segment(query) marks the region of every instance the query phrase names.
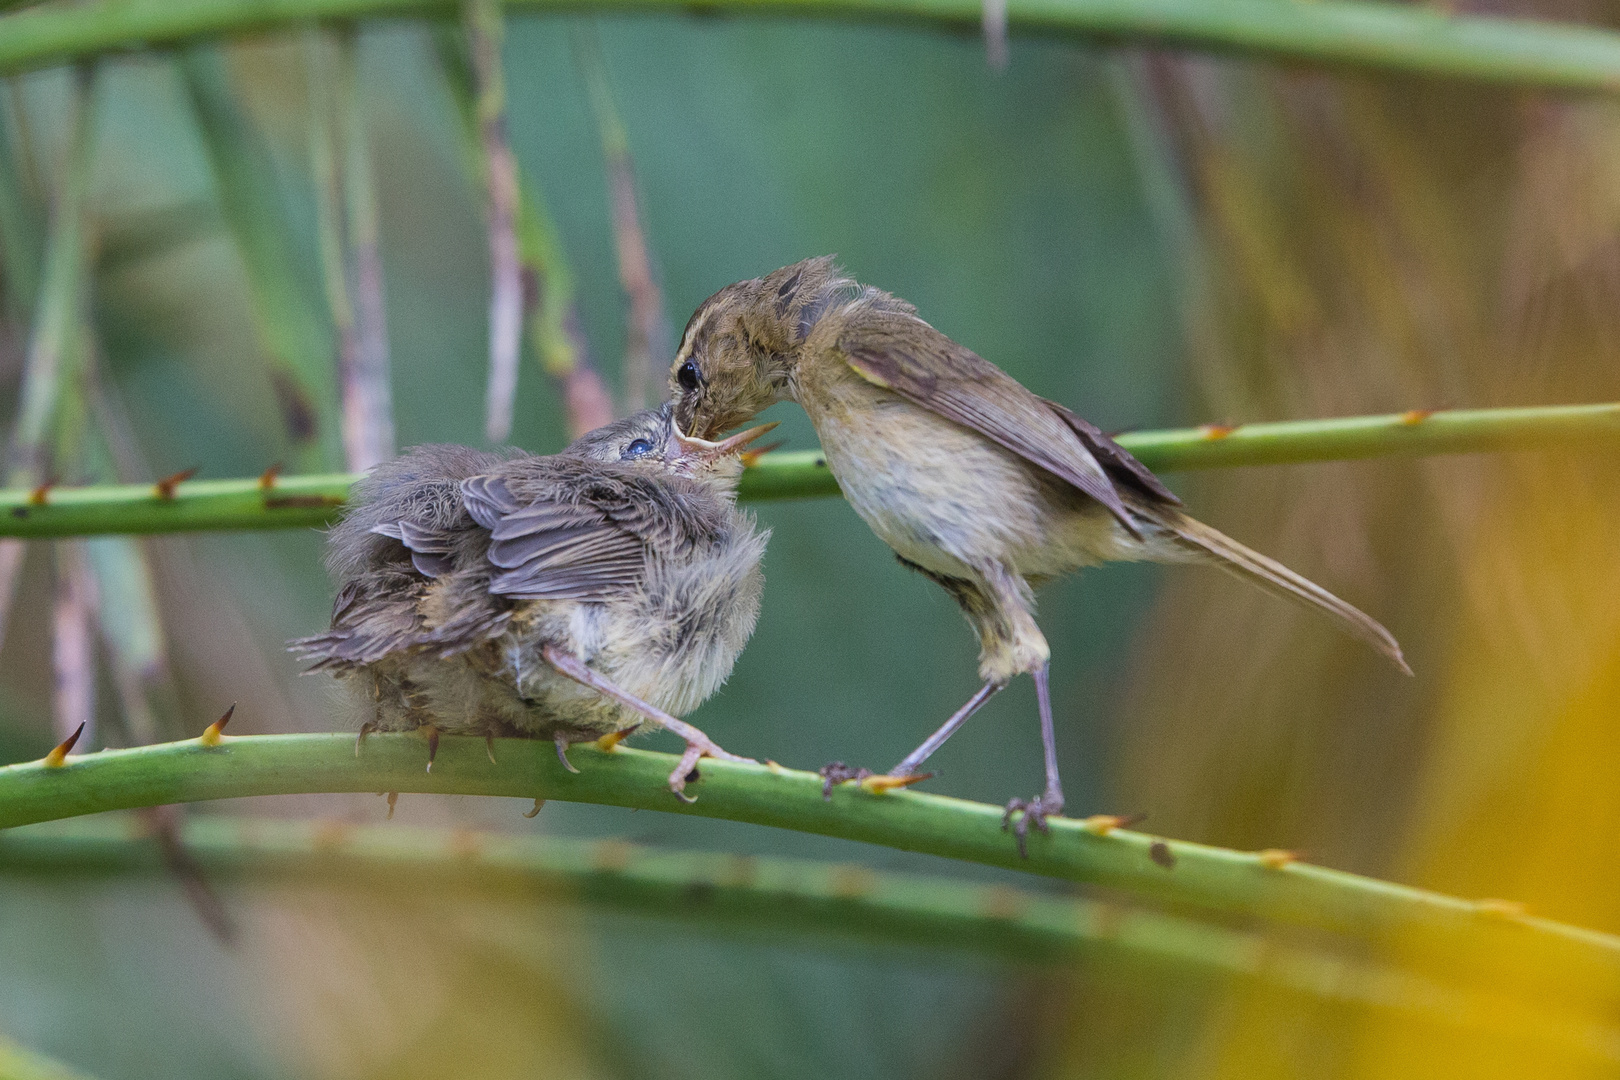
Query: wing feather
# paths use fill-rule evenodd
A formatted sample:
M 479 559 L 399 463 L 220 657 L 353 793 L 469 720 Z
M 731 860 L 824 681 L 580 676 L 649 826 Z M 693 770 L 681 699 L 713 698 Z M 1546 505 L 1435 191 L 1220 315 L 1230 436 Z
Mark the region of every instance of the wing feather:
M 1104 434 L 1067 410 L 1034 394 L 997 367 L 912 316 L 896 312 L 874 312 L 838 344 L 850 367 L 866 380 L 968 428 L 1065 481 L 1108 509 L 1133 536 L 1140 533 L 1115 484 L 1122 482 L 1154 500 L 1175 500 L 1150 472 Z
M 462 482 L 463 494 L 471 516 L 490 533 L 487 560 L 495 571 L 487 586 L 491 594 L 516 600 L 545 599 L 606 600 L 638 585 L 645 573 L 647 550 L 641 538 L 590 501 L 542 497 L 523 504 L 499 476 L 476 476 Z

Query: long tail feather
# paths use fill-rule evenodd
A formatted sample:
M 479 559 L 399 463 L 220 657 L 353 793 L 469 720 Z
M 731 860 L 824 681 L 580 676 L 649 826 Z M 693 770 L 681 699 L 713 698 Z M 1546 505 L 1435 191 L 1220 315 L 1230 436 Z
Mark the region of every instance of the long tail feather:
M 1276 595 L 1323 612 L 1335 618 L 1342 629 L 1365 642 L 1407 674 L 1412 674 L 1397 640 L 1383 625 L 1344 600 L 1278 562 L 1239 543 L 1215 529 L 1171 508 L 1132 508 L 1174 535 L 1178 546 L 1199 561 L 1208 561 Z

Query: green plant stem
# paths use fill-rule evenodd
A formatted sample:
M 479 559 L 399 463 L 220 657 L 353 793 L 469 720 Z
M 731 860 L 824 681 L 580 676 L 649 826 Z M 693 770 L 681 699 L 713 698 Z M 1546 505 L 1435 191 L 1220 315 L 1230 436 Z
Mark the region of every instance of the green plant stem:
M 1284 3 L 1262 0 L 1010 0 L 1008 16 L 1014 32 L 1143 41 L 1266 56 L 1293 63 L 1304 62 L 1454 77 L 1521 85 L 1610 92 L 1620 86 L 1620 36 L 1601 30 L 1523 18 L 1453 15 L 1440 8 L 1344 0 L 1312 3 Z M 457 6 L 448 0 L 94 0 L 76 5 L 43 4 L 0 17 L 0 72 L 19 71 L 139 46 L 156 46 L 266 29 L 312 19 L 339 19 L 395 15 L 449 15 Z M 701 11 L 883 21 L 966 28 L 979 24 L 979 0 L 702 0 Z M 685 13 L 695 9 L 690 0 L 513 0 L 512 7 L 533 11 L 628 11 Z
M 1126 433 L 1118 440 L 1151 468 L 1163 471 L 1372 458 L 1542 449 L 1581 444 L 1620 446 L 1620 403 L 1437 412 L 1417 421 L 1407 414 L 1243 425 L 1221 435 L 1220 429 L 1198 428 Z M 0 491 L 0 535 L 33 538 L 100 534 L 317 527 L 336 519 L 355 477 L 343 474 L 280 477 L 268 491 L 256 480 L 199 480 L 180 483 L 173 499 L 161 499 L 150 484 L 51 489 L 44 505 L 34 505 L 25 490 Z M 818 451 L 768 454 L 744 472 L 740 498 L 753 501 L 838 495 L 838 487 Z
M 777 931 L 829 932 L 871 940 L 981 953 L 1022 963 L 1063 964 L 1100 945 L 1221 971 L 1257 971 L 1259 956 L 1242 954 L 1252 935 L 1144 911 L 941 877 L 877 872 L 858 865 L 651 848 L 616 839 L 586 840 L 402 826 L 206 815 L 189 819 L 177 832 L 190 858 L 214 880 L 335 885 L 464 887 L 492 894 L 575 902 L 599 909 Z M 0 874 L 54 879 L 164 874 L 164 861 L 145 823 L 134 817 L 108 816 L 0 831 Z
M 38 761 L 0 768 L 0 828 L 111 810 L 255 795 L 382 791 L 509 796 L 595 803 L 727 819 L 861 841 L 1118 889 L 1140 898 L 1213 913 L 1281 922 L 1367 940 L 1394 933 L 1416 936 L 1442 952 L 1454 969 L 1522 960 L 1514 974 L 1550 982 L 1549 989 L 1620 984 L 1620 938 L 1478 903 L 1298 862 L 1273 868 L 1260 855 L 1159 838 L 1120 828 L 1099 836 L 1077 820 L 1053 820 L 1049 834 L 1031 833 L 1028 858 L 1021 858 L 1002 824 L 1002 808 L 910 790 L 876 795 L 851 785 L 839 786 L 824 800 L 818 775 L 766 765 L 705 760 L 694 803 L 682 803 L 665 787 L 674 756 L 624 747 L 608 753 L 585 745 L 572 751 L 577 773 L 565 772 L 548 741 L 497 740 L 492 764 L 479 738 L 445 738 L 432 772 L 425 771 L 426 742 L 412 734 L 373 735 L 358 752 L 352 735 L 318 734 L 228 737 L 212 748 L 197 739 L 75 757 L 59 768 Z
M 1537 1009 L 1318 949 L 1287 945 L 1263 933 L 1245 932 L 1102 901 L 1066 898 L 942 877 L 878 872 L 856 865 L 649 848 L 614 839 L 594 841 L 473 831 L 210 815 L 185 822 L 176 835 L 193 866 L 216 882 L 394 890 L 574 904 L 593 910 L 657 918 L 733 937 L 740 932 L 777 943 L 785 935 L 829 937 L 865 946 L 911 946 L 1047 967 L 1099 960 L 1155 970 L 1180 981 L 1207 977 L 1249 979 L 1321 1000 L 1387 1009 L 1448 1026 L 1491 1029 L 1617 1060 L 1620 1036 L 1606 1021 L 1589 1025 L 1542 1014 Z M 0 833 L 0 875 L 75 881 L 167 874 L 167 863 L 148 823 L 136 818 L 107 817 L 32 826 Z

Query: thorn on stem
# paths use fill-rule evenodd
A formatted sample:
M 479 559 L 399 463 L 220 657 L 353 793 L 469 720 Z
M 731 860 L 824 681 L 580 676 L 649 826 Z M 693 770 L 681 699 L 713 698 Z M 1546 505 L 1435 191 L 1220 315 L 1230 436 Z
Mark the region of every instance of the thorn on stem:
M 276 462 L 269 466 L 258 478 L 258 486 L 261 491 L 267 492 L 273 489 L 283 467 L 281 462 Z
M 1264 849 L 1256 853 L 1257 860 L 1266 869 L 1277 870 L 1287 866 L 1297 861 L 1302 857 L 1300 852 L 1284 849 Z
M 894 790 L 901 789 L 934 777 L 935 773 L 929 772 L 903 776 L 873 775 L 859 780 L 860 787 L 872 794 L 884 794 Z
M 746 450 L 742 452 L 738 456 L 745 468 L 751 468 L 757 465 L 760 459 L 766 455 L 779 449 L 786 445 L 786 440 L 779 440 L 760 447 Z
M 219 719 L 209 725 L 199 737 L 199 742 L 204 746 L 211 747 L 218 746 L 222 739 L 223 730 L 232 718 L 237 703 L 233 703 Z
M 399 797 L 399 792 L 395 791 L 386 792 L 387 812 L 385 820 L 390 820 L 394 817 L 396 805 Z
M 47 754 L 43 761 L 44 766 L 48 768 L 59 768 L 65 765 L 67 756 L 76 744 L 84 732 L 86 724 L 82 722 L 73 733 Z
M 1080 821 L 1081 827 L 1094 835 L 1107 836 L 1116 829 L 1123 828 L 1139 823 L 1146 818 L 1145 812 L 1128 815 L 1114 815 L 1100 814 L 1090 816 Z
M 1428 409 L 1412 409 L 1402 413 L 1400 417 L 1400 423 L 1407 426 L 1414 426 L 1421 423 L 1433 415 L 1436 410 Z
M 177 486 L 182 482 L 194 476 L 198 471 L 198 467 L 193 467 L 173 474 L 157 481 L 154 486 L 154 493 L 157 498 L 164 501 L 171 501 L 175 498 Z
M 595 740 L 595 747 L 602 752 L 612 752 L 637 729 L 631 728 L 623 730 L 612 732 L 602 736 Z
M 1202 439 L 1212 441 L 1224 439 L 1237 430 L 1239 425 L 1213 424 L 1204 424 L 1199 429 Z
M 49 491 L 56 486 L 57 481 L 53 479 L 48 479 L 31 490 L 27 501 L 30 506 L 43 507 L 47 505 Z

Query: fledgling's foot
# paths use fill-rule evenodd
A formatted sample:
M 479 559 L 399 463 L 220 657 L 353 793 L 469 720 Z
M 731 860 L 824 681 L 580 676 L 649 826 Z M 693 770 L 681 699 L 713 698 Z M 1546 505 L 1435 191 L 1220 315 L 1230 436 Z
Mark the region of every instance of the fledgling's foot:
M 851 767 L 840 761 L 836 761 L 822 767 L 818 772 L 823 780 L 823 800 L 830 800 L 832 787 L 845 782 L 863 780 L 874 775 L 870 769 Z
M 1064 805 L 1062 798 L 1048 793 L 1028 801 L 1015 798 L 1008 801 L 1003 815 L 1002 830 L 1006 832 L 1014 814 L 1020 815 L 1012 828 L 1021 857 L 1028 859 L 1027 838 L 1030 825 L 1034 825 L 1040 832 L 1049 834 L 1048 816 L 1060 816 Z
M 706 757 L 735 762 L 757 764 L 755 760 L 728 752 L 712 741 L 705 737 L 700 740 L 688 740 L 686 748 L 680 761 L 669 777 L 669 786 L 673 793 L 684 802 L 695 802 L 696 798 L 685 794 L 684 790 L 686 783 L 700 779 L 697 766 L 700 759 Z

